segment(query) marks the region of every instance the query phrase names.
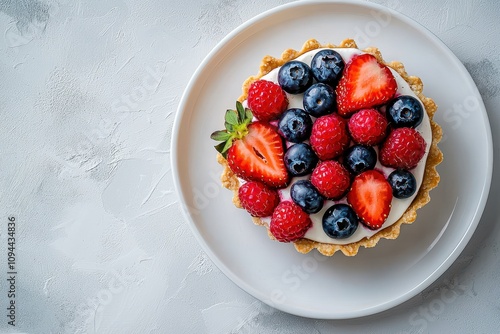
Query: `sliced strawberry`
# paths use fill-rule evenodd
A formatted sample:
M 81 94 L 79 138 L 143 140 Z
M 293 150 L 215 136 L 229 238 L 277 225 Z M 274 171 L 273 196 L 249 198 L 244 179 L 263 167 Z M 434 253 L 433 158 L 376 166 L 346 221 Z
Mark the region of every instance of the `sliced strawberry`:
M 347 196 L 347 200 L 363 223 L 368 227 L 375 230 L 381 228 L 388 216 L 391 208 L 392 194 L 392 188 L 382 173 L 375 170 L 370 170 L 357 175 L 352 184 L 352 186 Z
M 268 123 L 255 122 L 248 125 L 248 133 L 244 138 L 234 141 L 232 146 L 228 151 L 227 158 L 228 164 L 232 171 L 238 176 L 246 180 L 260 181 L 272 187 L 284 187 L 288 182 L 288 174 L 283 160 L 284 152 L 282 140 L 278 133 Z
M 289 180 L 289 176 L 285 166 L 283 158 L 284 154 L 284 146 L 281 138 L 275 128 L 267 123 L 259 122 L 252 122 L 253 115 L 250 109 L 246 108 L 239 102 L 236 103 L 236 110 L 227 110 L 225 116 L 225 130 L 216 131 L 211 134 L 211 139 L 222 142 L 214 147 L 227 159 L 230 169 L 239 177 L 249 181 L 261 181 L 269 186 L 278 188 L 286 186 Z
M 374 56 L 369 54 L 361 54 L 353 57 L 346 67 L 343 75 L 336 89 L 338 112 L 341 116 L 349 116 L 357 110 L 371 107 L 382 104 L 388 101 L 395 95 L 397 88 L 396 80 L 387 66 L 380 64 Z

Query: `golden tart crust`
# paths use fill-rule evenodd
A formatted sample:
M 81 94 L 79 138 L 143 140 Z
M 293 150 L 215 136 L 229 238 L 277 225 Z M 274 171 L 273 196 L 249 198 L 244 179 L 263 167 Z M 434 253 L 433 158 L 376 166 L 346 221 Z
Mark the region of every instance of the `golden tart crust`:
M 359 241 L 343 245 L 322 243 L 303 238 L 294 242 L 294 246 L 298 252 L 305 254 L 316 248 L 322 255 L 331 256 L 338 251 L 349 257 L 357 254 L 360 247 L 370 248 L 375 246 L 380 239 L 394 239 L 399 236 L 401 225 L 413 223 L 417 216 L 417 210 L 427 204 L 430 200 L 429 192 L 438 185 L 440 177 L 435 167 L 443 161 L 443 155 L 437 145 L 442 138 L 442 128 L 432 119 L 438 107 L 433 100 L 423 95 L 423 83 L 419 77 L 408 75 L 402 63 L 397 61 L 385 62 L 378 48 L 371 47 L 361 50 L 374 56 L 382 63 L 397 71 L 423 103 L 431 124 L 432 134 L 432 141 L 426 163 L 422 184 L 415 198 L 402 216 L 392 225 L 381 230 L 369 238 L 364 238 Z M 286 49 L 278 59 L 271 56 L 265 56 L 262 60 L 258 74 L 250 77 L 242 85 L 243 94 L 238 98 L 240 102 L 244 101 L 247 97 L 250 84 L 264 76 L 274 69 L 281 66 L 288 61 L 292 60 L 309 51 L 320 48 L 358 48 L 354 40 L 350 39 L 343 40 L 339 45 L 327 44 L 320 44 L 316 39 L 311 39 L 305 42 L 301 50 Z M 222 185 L 226 188 L 233 191 L 233 202 L 236 207 L 242 208 L 238 196 L 239 182 L 235 174 L 231 171 L 222 155 L 218 154 L 216 159 L 223 167 L 223 172 L 221 176 Z M 270 238 L 275 239 L 269 231 L 269 226 L 258 217 L 251 217 L 254 223 L 266 227 Z

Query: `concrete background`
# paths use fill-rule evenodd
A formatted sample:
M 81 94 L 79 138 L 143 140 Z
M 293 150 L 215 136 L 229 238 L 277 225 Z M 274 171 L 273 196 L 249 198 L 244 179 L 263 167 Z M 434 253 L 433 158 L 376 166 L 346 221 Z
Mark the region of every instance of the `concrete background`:
M 172 125 L 178 103 L 186 84 L 200 62 L 225 35 L 245 21 L 266 10 L 288 2 L 284 0 L 204 0 L 198 1 L 132 0 L 0 0 L 0 153 L 0 243 L 7 245 L 7 218 L 15 216 L 17 224 L 16 327 L 7 325 L 6 251 L 0 251 L 0 333 L 349 333 L 494 333 L 500 331 L 500 259 L 499 255 L 500 223 L 497 206 L 500 195 L 500 178 L 494 173 L 490 195 L 483 218 L 469 245 L 450 269 L 431 286 L 404 304 L 377 315 L 346 321 L 313 320 L 286 314 L 271 308 L 245 293 L 222 274 L 199 247 L 182 215 L 172 182 L 169 151 Z M 491 123 L 496 165 L 498 165 L 500 84 L 499 2 L 494 1 L 373 1 L 395 9 L 419 22 L 443 40 L 466 66 L 482 94 Z

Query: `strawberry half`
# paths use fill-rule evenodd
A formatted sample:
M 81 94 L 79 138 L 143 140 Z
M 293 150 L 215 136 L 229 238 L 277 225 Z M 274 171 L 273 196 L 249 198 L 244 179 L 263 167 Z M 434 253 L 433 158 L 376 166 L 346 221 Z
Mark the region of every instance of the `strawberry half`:
M 338 112 L 341 116 L 349 116 L 357 110 L 371 107 L 382 104 L 390 100 L 395 94 L 397 90 L 397 84 L 393 75 L 388 67 L 379 63 L 377 59 L 371 54 L 361 54 L 353 57 L 346 67 L 343 75 L 336 89 Z
M 357 175 L 352 184 L 352 186 L 347 196 L 347 200 L 363 223 L 369 228 L 375 230 L 381 228 L 388 216 L 391 208 L 391 203 L 393 195 L 391 186 L 385 178 L 380 172 L 374 170 L 370 170 Z
M 283 160 L 284 154 L 283 141 L 275 129 L 267 123 L 259 122 L 252 122 L 253 115 L 249 109 L 245 109 L 240 102 L 237 102 L 236 110 L 227 110 L 225 117 L 225 121 L 226 130 L 212 132 L 211 138 L 223 142 L 214 147 L 227 159 L 229 168 L 239 177 L 248 181 L 260 181 L 271 187 L 278 188 L 285 187 L 289 181 L 289 176 Z

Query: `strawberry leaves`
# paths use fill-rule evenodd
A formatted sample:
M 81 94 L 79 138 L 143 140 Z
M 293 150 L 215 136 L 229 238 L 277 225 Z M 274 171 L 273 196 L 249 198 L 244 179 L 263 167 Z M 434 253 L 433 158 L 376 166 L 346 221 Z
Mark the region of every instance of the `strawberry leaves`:
M 222 141 L 217 145 L 214 148 L 226 158 L 227 152 L 232 145 L 235 139 L 242 139 L 248 132 L 247 126 L 251 123 L 253 116 L 251 112 L 248 108 L 244 108 L 241 102 L 237 101 L 236 104 L 236 110 L 228 109 L 225 114 L 225 130 L 219 130 L 212 133 L 210 138 L 216 141 Z

